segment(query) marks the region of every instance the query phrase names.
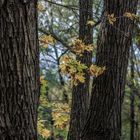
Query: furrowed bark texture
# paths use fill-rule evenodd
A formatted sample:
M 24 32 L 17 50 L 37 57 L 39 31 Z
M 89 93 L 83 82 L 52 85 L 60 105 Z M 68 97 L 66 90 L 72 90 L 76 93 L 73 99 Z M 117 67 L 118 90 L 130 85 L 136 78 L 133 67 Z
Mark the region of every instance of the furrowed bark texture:
M 68 140 L 79 140 L 80 138 L 80 133 L 83 126 L 85 122 L 87 109 L 89 104 L 89 87 L 90 77 L 86 72 L 85 77 L 85 83 L 83 84 L 78 84 L 78 86 L 74 86 L 73 88 L 72 95 L 72 99 L 71 116 L 70 125 L 68 137 Z M 86 44 L 92 44 L 93 42 L 93 30 L 91 26 L 87 26 L 87 22 L 88 20 L 92 20 L 92 0 L 80 0 L 79 2 L 80 12 L 79 10 L 80 15 L 79 20 L 79 39 L 80 39 Z M 82 61 L 80 62 L 87 65 L 87 66 L 91 65 L 92 55 L 92 53 L 86 52 L 85 52 L 82 57 L 77 57 L 77 60 Z
M 127 18 L 117 18 L 116 22 L 113 25 L 109 24 L 108 20 L 106 15 L 114 13 L 115 17 L 122 17 L 125 12 L 136 13 L 137 0 L 122 0 L 124 1 L 116 0 L 104 0 L 104 17 L 102 20 L 101 27 L 98 38 L 97 46 L 97 53 L 96 64 L 99 66 L 106 66 L 106 70 L 104 74 L 95 79 L 93 83 L 92 95 L 89 110 L 87 117 L 87 121 L 83 131 L 81 135 L 81 140 L 121 140 L 121 102 L 122 102 L 121 98 L 124 91 L 126 75 L 129 55 L 129 49 L 131 44 L 133 25 L 133 21 Z
M 34 0 L 27 1 L 19 0 L 4 0 L 4 1 L 0 8 L 0 140 L 37 140 L 37 109 L 39 93 L 39 53 L 37 37 L 37 26 L 36 1 Z
M 130 140 L 136 140 L 135 133 L 135 86 L 134 81 L 135 75 L 135 71 L 134 66 L 135 68 L 134 59 L 134 49 L 132 45 L 131 47 L 131 57 L 130 61 L 131 65 L 130 63 L 131 67 L 131 82 L 130 89 L 131 87 L 130 100 Z

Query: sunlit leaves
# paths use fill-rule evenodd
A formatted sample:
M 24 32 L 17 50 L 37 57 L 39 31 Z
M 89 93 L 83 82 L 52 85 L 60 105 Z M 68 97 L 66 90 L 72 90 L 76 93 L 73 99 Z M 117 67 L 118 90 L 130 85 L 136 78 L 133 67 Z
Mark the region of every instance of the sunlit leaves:
M 59 67 L 62 74 L 64 74 L 68 76 L 69 77 L 70 77 L 72 84 L 73 85 L 77 85 L 80 81 L 80 83 L 84 83 L 85 80 L 84 75 L 84 71 L 87 67 L 87 66 L 83 64 L 79 61 L 76 61 L 75 59 L 68 57 L 70 56 L 65 55 L 61 60 L 61 63 Z
M 40 43 L 44 45 L 43 46 L 44 48 L 48 48 L 49 43 L 50 44 L 54 44 L 55 43 L 55 39 L 50 35 L 42 35 L 39 39 Z
M 46 84 L 47 84 L 47 81 L 45 80 L 45 76 L 41 75 L 40 77 L 40 81 L 41 85 Z
M 126 17 L 132 20 L 133 20 L 138 17 L 134 14 L 129 12 L 125 12 L 124 15 L 124 17 Z
M 45 9 L 44 5 L 40 2 L 38 2 L 37 6 L 37 10 L 40 12 L 44 11 Z
M 90 21 L 87 21 L 87 25 L 90 26 L 94 26 L 95 24 L 96 23 L 92 20 L 88 20 Z
M 81 81 L 79 82 L 84 83 L 85 82 L 85 78 L 84 73 L 78 73 L 72 77 L 72 81 L 71 82 L 75 85 L 77 85 L 77 81 Z
M 40 107 L 41 106 L 45 107 L 49 104 L 48 103 L 45 97 L 43 96 L 41 96 L 39 100 Z
M 70 77 L 72 85 L 76 85 L 75 86 L 80 82 L 80 83 L 84 83 L 85 81 L 85 71 L 89 72 L 88 71 L 90 72 L 88 73 L 92 76 L 97 77 L 102 74 L 105 70 L 107 68 L 103 67 L 100 67 L 96 65 L 91 65 L 89 68 L 85 65 L 81 63 L 81 62 L 71 58 L 70 57 L 66 55 L 67 56 L 65 56 L 61 59 L 61 63 L 59 67 L 61 72 L 61 73 L 67 75 L 69 77 Z
M 70 109 L 69 105 L 65 103 L 66 104 L 60 103 L 55 103 L 54 105 L 53 103 L 53 108 L 52 115 L 54 123 L 54 126 L 61 129 L 64 129 L 67 125 L 69 121 L 69 117 Z
M 92 76 L 97 77 L 102 74 L 104 73 L 102 72 L 104 72 L 106 68 L 104 67 L 100 67 L 96 65 L 91 65 L 89 69 L 90 73 Z
M 44 138 L 48 138 L 51 134 L 50 130 L 46 129 L 44 125 L 42 120 L 38 120 L 37 127 L 37 128 L 39 135 L 40 135 Z
M 72 51 L 77 55 L 82 55 L 82 53 L 86 52 L 84 51 L 91 52 L 92 52 L 94 47 L 92 44 L 88 45 L 84 45 L 86 44 L 81 41 L 83 40 L 77 39 L 73 41 L 71 45 L 72 45 Z
M 115 24 L 113 23 L 116 22 L 116 17 L 114 16 L 114 12 L 113 14 L 109 14 L 107 15 L 108 19 L 108 21 L 111 25 Z

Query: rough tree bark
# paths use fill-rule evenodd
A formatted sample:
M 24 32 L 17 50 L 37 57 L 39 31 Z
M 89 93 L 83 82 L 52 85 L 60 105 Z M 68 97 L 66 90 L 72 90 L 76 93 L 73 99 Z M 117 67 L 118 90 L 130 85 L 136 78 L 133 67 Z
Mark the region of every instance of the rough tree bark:
M 3 3 L 0 4 L 0 140 L 37 140 L 37 110 L 39 94 L 39 53 L 37 37 L 37 19 L 36 4 L 37 4 L 36 0 L 3 0 Z
M 121 140 L 121 102 L 122 102 L 121 98 L 124 91 L 126 75 L 129 55 L 129 49 L 131 44 L 133 25 L 133 21 L 127 18 L 121 18 L 125 12 L 136 13 L 137 4 L 137 0 L 122 0 L 124 1 L 116 0 L 104 0 L 104 12 L 103 14 L 104 16 L 102 20 L 101 27 L 98 38 L 97 47 L 97 53 L 96 64 L 99 66 L 106 66 L 106 70 L 104 74 L 95 79 L 93 83 L 92 95 L 89 110 L 87 117 L 87 121 L 81 135 L 81 140 Z M 109 24 L 107 17 L 106 15 L 114 13 L 115 17 L 119 17 L 113 25 Z
M 135 90 L 134 79 L 135 75 L 134 77 L 135 74 L 134 69 L 134 49 L 132 45 L 131 47 L 131 56 L 130 60 L 131 66 L 130 65 L 131 69 L 130 67 L 131 73 L 131 82 L 130 89 L 131 87 L 130 100 L 130 140 L 135 140 Z
M 68 136 L 68 140 L 79 140 L 80 138 L 80 133 L 85 121 L 86 117 L 86 113 L 88 108 L 89 102 L 89 88 L 90 76 L 87 74 L 85 74 L 86 79 L 84 84 L 78 84 L 78 86 L 74 86 L 72 92 L 72 100 L 71 115 L 70 126 Z M 88 20 L 92 20 L 93 17 L 92 10 L 93 1 L 91 0 L 80 0 L 79 3 L 79 11 L 80 15 L 79 20 L 79 39 L 80 39 L 86 44 L 92 44 L 93 42 L 93 31 L 92 27 L 86 25 Z M 80 60 L 82 63 L 87 65 L 87 66 L 91 65 L 92 55 L 92 53 L 86 52 L 85 52 L 82 57 L 77 57 L 77 60 Z

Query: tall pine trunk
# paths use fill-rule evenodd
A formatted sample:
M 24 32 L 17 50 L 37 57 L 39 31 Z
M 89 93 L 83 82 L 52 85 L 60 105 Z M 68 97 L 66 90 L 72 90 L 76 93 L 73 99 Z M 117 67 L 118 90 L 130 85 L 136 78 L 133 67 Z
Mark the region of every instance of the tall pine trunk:
M 37 37 L 37 21 L 36 4 L 35 0 L 3 0 L 0 4 L 0 140 L 37 140 L 37 109 L 39 93 L 39 53 Z
M 70 124 L 69 132 L 68 136 L 68 140 L 79 140 L 80 138 L 80 133 L 85 122 L 87 109 L 88 109 L 89 101 L 89 89 L 90 77 L 86 72 L 85 77 L 85 83 L 83 84 L 78 84 L 78 86 L 74 86 L 72 92 L 72 101 L 71 114 L 70 119 L 71 117 Z M 88 20 L 92 20 L 93 17 L 91 16 L 93 15 L 92 6 L 93 5 L 92 0 L 79 0 L 79 15 L 80 13 L 79 22 L 79 39 L 83 41 L 83 42 L 88 45 L 93 43 L 93 30 L 91 26 L 87 26 L 87 22 Z M 92 53 L 90 52 L 85 52 L 82 57 L 77 56 L 77 60 L 81 61 L 81 63 L 85 64 L 90 67 L 92 58 Z
M 129 49 L 131 44 L 133 25 L 134 22 L 128 18 L 122 18 L 125 12 L 136 13 L 137 4 L 137 0 L 122 0 L 124 1 L 116 0 L 104 0 L 104 8 L 103 6 L 104 11 L 100 30 L 98 38 L 97 47 L 97 53 L 96 64 L 99 66 L 106 66 L 106 70 L 104 74 L 95 79 L 93 83 L 92 95 L 86 124 L 83 131 L 81 135 L 81 140 L 121 140 L 121 110 L 122 96 L 124 92 L 126 75 L 129 56 Z M 107 16 L 109 14 L 113 14 L 114 12 L 115 17 L 118 17 L 113 25 L 109 24 Z

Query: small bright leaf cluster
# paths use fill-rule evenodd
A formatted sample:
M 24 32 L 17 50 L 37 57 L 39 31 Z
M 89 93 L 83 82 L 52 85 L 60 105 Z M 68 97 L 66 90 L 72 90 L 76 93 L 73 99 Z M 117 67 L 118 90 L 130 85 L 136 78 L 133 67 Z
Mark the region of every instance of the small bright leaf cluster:
M 48 104 L 47 100 L 46 99 L 46 98 L 41 96 L 39 100 L 39 101 L 40 106 L 46 107 Z
M 51 134 L 51 131 L 45 128 L 45 127 L 42 120 L 38 120 L 37 127 L 37 128 L 39 135 L 40 135 L 44 138 L 48 138 Z
M 57 103 L 53 104 L 53 106 L 52 117 L 54 122 L 54 126 L 57 128 L 64 129 L 67 125 L 69 121 L 69 117 L 70 109 L 69 105 L 66 103 L 65 104 L 61 103 L 59 103 L 55 104 Z
M 46 99 L 46 88 L 48 83 L 46 79 L 45 80 L 45 76 L 41 75 L 40 78 L 40 85 L 41 85 L 40 89 L 42 94 L 39 99 L 39 105 L 43 107 L 46 107 L 48 105 L 48 101 Z
M 45 84 L 46 86 L 47 82 L 45 79 L 45 76 L 41 75 L 40 78 L 40 83 L 41 85 Z
M 55 43 L 55 39 L 50 35 L 42 35 L 39 39 L 40 43 L 42 43 L 44 48 L 48 48 L 49 43 L 50 44 L 54 44 Z
M 124 17 L 126 17 L 132 20 L 136 19 L 138 17 L 134 14 L 129 12 L 125 12 L 124 15 Z
M 106 69 L 105 67 L 100 67 L 96 65 L 94 65 L 92 64 L 89 69 L 91 75 L 97 77 L 103 73 Z
M 108 20 L 111 25 L 115 24 L 113 23 L 116 22 L 116 17 L 114 16 L 114 12 L 113 14 L 108 14 Z
M 70 57 L 67 55 L 66 55 L 61 58 L 59 68 L 60 68 L 60 72 L 65 75 L 69 77 L 71 81 L 71 84 L 75 86 L 77 86 L 79 82 L 80 83 L 84 83 L 85 81 L 85 73 L 89 73 L 92 76 L 96 77 L 100 75 L 104 72 L 105 68 L 104 66 L 103 68 L 93 65 L 92 64 L 90 68 L 89 68 L 84 64 L 79 61 L 74 59 L 75 58 Z M 81 41 L 83 40 L 77 39 L 71 44 L 72 46 L 72 52 L 74 52 L 77 56 L 81 56 L 82 58 L 82 54 L 86 51 L 87 52 L 92 52 L 94 48 L 94 46 L 90 44 L 91 45 L 84 45 L 86 44 Z
M 70 57 L 67 55 L 66 55 L 61 58 L 61 63 L 59 67 L 62 74 L 64 74 L 70 78 L 71 82 L 71 84 L 75 86 L 79 83 L 84 83 L 85 81 L 85 73 L 88 72 L 89 72 L 90 75 L 96 77 L 100 75 L 104 72 L 105 68 L 105 67 L 102 68 L 95 65 L 91 65 L 91 67 L 89 68 L 84 64 L 83 64 L 79 61 L 76 60 L 71 57 Z M 85 51 L 90 52 L 92 52 L 94 47 L 93 45 L 84 45 L 86 44 L 81 41 L 83 40 L 77 39 L 73 42 L 72 43 L 72 47 L 73 45 L 72 52 L 73 52 L 77 55 L 79 56 L 83 56 L 82 55 Z
M 87 25 L 90 26 L 94 26 L 95 24 L 96 23 L 92 20 L 88 20 L 90 21 L 87 21 Z
M 77 61 L 74 59 L 66 55 L 62 58 L 61 59 L 61 63 L 59 67 L 61 72 L 61 73 L 67 75 L 69 77 L 70 77 L 72 85 L 78 85 L 76 84 L 80 82 L 83 83 L 85 82 L 84 71 L 86 68 L 87 70 L 87 66 L 83 64 L 79 61 Z
M 85 51 L 89 52 L 93 52 L 92 51 L 94 47 L 92 44 L 88 45 L 84 45 L 86 44 L 81 41 L 83 40 L 77 39 L 73 41 L 71 45 L 72 45 L 72 51 L 77 55 L 83 55 L 81 54 L 85 52 Z
M 112 14 L 108 14 L 107 16 L 109 24 L 113 25 L 114 23 L 115 21 L 116 23 L 117 16 L 116 18 L 113 12 Z M 137 18 L 137 17 L 134 13 L 126 12 L 123 14 L 123 17 L 126 17 L 130 19 L 131 20 L 133 20 Z M 118 16 L 118 18 L 119 18 L 119 17 Z
M 105 71 L 105 67 L 99 67 L 95 65 L 91 65 L 89 68 L 84 64 L 81 63 L 81 62 L 71 58 L 70 57 L 66 55 L 67 56 L 65 56 L 61 59 L 61 63 L 59 67 L 61 72 L 61 73 L 67 75 L 71 80 L 71 84 L 76 86 L 79 83 L 84 83 L 85 81 L 85 71 L 89 72 L 90 75 L 96 77 L 100 75 Z
M 44 5 L 40 2 L 38 2 L 37 6 L 37 10 L 40 12 L 44 11 L 45 9 Z

